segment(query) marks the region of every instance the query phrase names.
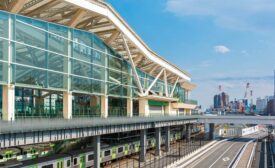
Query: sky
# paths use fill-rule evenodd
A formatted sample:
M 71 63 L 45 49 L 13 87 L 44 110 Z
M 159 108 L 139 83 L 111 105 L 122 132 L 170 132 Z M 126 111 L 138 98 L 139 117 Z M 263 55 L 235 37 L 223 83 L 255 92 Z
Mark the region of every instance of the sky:
M 273 72 L 275 68 L 275 0 L 240 0 L 236 1 L 232 0 L 107 0 L 120 14 L 128 23 L 154 51 L 180 68 L 191 74 L 192 82 L 198 86 L 191 94 L 191 98 L 197 100 L 204 109 L 213 105 L 213 96 L 219 92 L 218 85 L 222 85 L 222 90 L 228 93 L 231 100 L 244 98 L 246 82 L 250 82 L 250 87 L 253 91 L 254 103 L 258 97 L 273 95 Z

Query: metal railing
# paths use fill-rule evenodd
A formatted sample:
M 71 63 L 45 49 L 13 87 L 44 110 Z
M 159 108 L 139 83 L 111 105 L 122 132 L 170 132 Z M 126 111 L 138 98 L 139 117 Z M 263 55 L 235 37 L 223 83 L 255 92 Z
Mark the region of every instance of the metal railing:
M 85 118 L 81 117 L 79 118 L 75 118 L 68 120 L 61 118 L 42 118 L 44 119 L 39 118 L 31 119 L 32 118 L 26 119 L 17 119 L 11 122 L 0 120 L 0 133 L 14 132 L 18 132 L 40 130 L 53 130 L 62 129 L 83 128 L 99 126 L 113 126 L 117 125 L 138 124 L 153 124 L 157 122 L 170 122 L 186 120 L 196 120 L 197 122 L 197 117 L 191 116 L 155 116 L 153 117 L 119 117 L 97 118 Z

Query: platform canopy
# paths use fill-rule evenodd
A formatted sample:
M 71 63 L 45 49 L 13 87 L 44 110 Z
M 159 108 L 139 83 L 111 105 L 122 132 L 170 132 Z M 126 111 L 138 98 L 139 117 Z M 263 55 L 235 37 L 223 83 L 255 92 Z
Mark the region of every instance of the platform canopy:
M 119 53 L 127 60 L 132 59 L 135 66 L 147 73 L 153 76 L 157 76 L 162 69 L 165 69 L 167 81 L 171 83 L 179 82 L 184 89 L 184 83 L 189 83 L 191 79 L 189 74 L 185 72 L 158 55 L 147 46 L 143 41 L 113 8 L 106 2 L 99 0 L 0 0 L 0 9 L 23 15 L 48 21 L 92 32 L 98 35 L 107 44 Z M 124 38 L 128 46 L 129 50 L 125 47 Z M 164 75 L 159 78 L 164 80 Z

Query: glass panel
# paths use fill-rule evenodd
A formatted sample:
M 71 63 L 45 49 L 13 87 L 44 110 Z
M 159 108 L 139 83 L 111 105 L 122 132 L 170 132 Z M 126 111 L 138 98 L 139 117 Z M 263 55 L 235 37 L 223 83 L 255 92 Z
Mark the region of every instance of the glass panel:
M 79 94 L 74 94 L 73 97 L 73 110 L 72 115 L 78 117 L 82 117 L 80 116 L 87 117 L 100 117 L 101 113 L 100 112 L 100 96 L 89 95 Z
M 121 63 L 122 64 L 120 59 L 110 56 L 108 57 L 109 59 L 109 68 L 120 70 L 121 70 L 121 65 L 122 67 Z
M 8 22 L 9 14 L 2 12 L 0 12 L 0 36 L 3 37 L 8 38 L 8 31 L 9 29 L 8 24 L 9 26 Z
M 42 48 L 45 48 L 46 46 L 46 32 L 42 30 L 40 30 L 36 28 L 29 25 L 27 25 L 18 21 L 16 21 L 16 41 L 22 42 L 27 44 Z M 28 18 L 16 17 L 25 22 L 33 22 Z M 39 23 L 38 21 L 37 23 Z
M 47 86 L 46 79 L 47 74 L 46 71 L 37 69 L 29 68 L 30 67 L 25 67 L 17 65 L 15 65 L 15 83 L 19 83 L 23 84 L 34 85 L 38 86 L 45 87 Z
M 3 39 L 0 39 L 0 60 L 9 60 L 7 59 L 8 47 L 8 41 Z
M 92 62 L 96 64 L 105 66 L 105 54 L 101 52 L 95 51 L 94 50 L 93 60 L 91 61 L 94 61 Z
M 130 87 L 126 86 L 122 86 L 122 96 L 130 96 L 130 93 L 127 93 L 130 91 Z
M 127 116 L 127 99 L 121 98 L 115 98 L 109 97 L 108 100 L 108 116 L 112 117 L 123 116 Z
M 83 31 L 74 29 L 73 32 L 73 41 L 77 42 L 78 43 L 83 44 L 90 47 L 93 47 L 93 41 L 94 35 L 90 33 Z
M 106 46 L 104 42 L 96 36 L 94 36 L 94 48 L 101 51 L 105 52 L 105 50 Z
M 49 86 L 49 87 L 56 88 L 63 88 L 65 89 L 64 85 L 66 77 L 64 76 L 66 75 L 50 72 L 48 72 Z
M 126 74 L 122 73 L 122 84 L 127 85 L 131 85 L 131 76 L 128 74 Z
M 4 79 L 3 75 L 4 71 L 3 72 L 4 65 L 3 64 L 5 63 L 1 62 L 0 63 L 0 81 L 3 81 Z M 1 88 L 3 87 L 1 86 L 0 86 Z
M 68 28 L 63 26 L 50 23 L 49 24 L 49 29 L 48 27 L 49 32 L 56 34 L 65 38 L 68 38 Z
M 121 85 L 113 84 L 114 83 L 109 83 L 108 86 L 108 94 L 115 95 L 116 95 L 120 96 L 121 94 Z
M 72 89 L 78 91 L 92 92 L 92 80 L 78 77 L 72 77 Z
M 77 43 L 73 43 L 73 57 L 84 61 L 91 62 L 92 62 L 92 60 L 93 50 L 90 48 L 83 45 Z
M 53 118 L 60 117 L 60 119 L 63 115 L 63 102 L 62 95 L 63 94 L 54 92 L 35 89 L 24 88 L 16 87 L 15 90 L 15 117 L 18 118 L 26 118 L 41 117 L 46 118 L 44 117 Z
M 50 53 L 48 53 L 48 67 L 46 68 L 53 70 L 63 72 L 65 72 L 67 65 L 68 58 L 66 57 L 65 57 L 58 55 Z
M 88 77 L 92 78 L 92 66 L 94 65 L 83 62 L 75 60 L 72 59 L 72 65 L 71 70 L 72 68 L 72 73 L 76 75 Z
M 105 82 L 97 81 L 98 80 L 94 80 L 92 81 L 93 85 L 93 93 L 104 93 L 105 87 Z
M 105 68 L 96 66 L 94 64 L 93 69 L 93 78 L 103 80 L 105 80 Z
M 0 85 L 0 119 L 2 119 L 2 87 L 4 87 Z M 0 69 L 0 71 L 1 71 L 1 70 Z
M 16 57 L 16 63 L 20 63 L 21 64 L 33 66 L 41 68 L 45 68 L 46 64 L 46 53 L 45 51 L 34 48 L 20 44 L 15 43 L 16 54 L 15 59 Z
M 113 83 L 121 84 L 122 76 L 122 74 L 120 72 L 109 70 L 109 78 L 108 78 L 110 82 L 115 82 Z
M 65 39 L 59 36 L 57 36 L 52 34 L 48 34 L 48 48 L 51 52 L 52 51 L 65 55 L 68 55 L 68 40 Z

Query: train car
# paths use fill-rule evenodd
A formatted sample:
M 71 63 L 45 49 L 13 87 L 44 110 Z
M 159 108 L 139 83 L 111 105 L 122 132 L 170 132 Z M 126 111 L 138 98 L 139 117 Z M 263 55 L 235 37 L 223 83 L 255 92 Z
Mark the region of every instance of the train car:
M 70 167 L 75 168 L 84 168 L 93 166 L 94 162 L 93 160 L 94 154 L 93 149 L 91 148 L 85 148 L 87 149 L 76 150 L 78 151 L 74 151 L 67 153 L 71 156 L 72 166 Z
M 5 162 L 9 160 L 16 160 L 18 156 L 22 155 L 21 154 L 21 150 L 17 148 L 8 148 L 0 150 L 0 163 Z
M 55 154 L 55 155 L 44 157 L 34 159 L 30 160 L 22 161 L 21 164 L 18 164 L 10 167 L 14 168 L 71 168 L 71 156 L 67 154 Z
M 89 148 L 79 150 L 70 152 L 66 154 L 55 154 L 50 156 L 35 158 L 36 159 L 22 161 L 14 166 L 12 167 L 21 168 L 81 168 L 92 167 L 94 163 L 94 155 L 93 148 L 89 147 Z M 135 141 L 123 144 L 111 146 L 107 145 L 103 145 L 101 148 L 100 158 L 100 162 L 105 165 L 116 159 L 119 159 L 130 155 L 135 154 L 140 151 L 140 141 Z M 147 139 L 147 149 L 155 148 L 156 143 L 156 139 L 152 136 Z M 172 131 L 170 137 L 170 141 L 175 141 L 181 138 L 181 133 L 178 131 Z M 32 149 L 34 148 L 27 148 L 25 147 L 30 154 L 35 154 L 38 153 Z M 165 138 L 163 135 L 161 138 L 161 144 L 165 143 L 164 142 Z M 193 128 L 192 132 L 196 132 L 198 130 Z

